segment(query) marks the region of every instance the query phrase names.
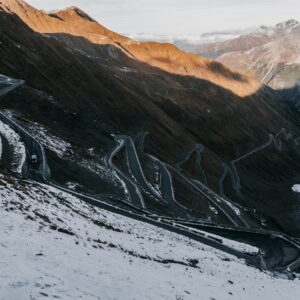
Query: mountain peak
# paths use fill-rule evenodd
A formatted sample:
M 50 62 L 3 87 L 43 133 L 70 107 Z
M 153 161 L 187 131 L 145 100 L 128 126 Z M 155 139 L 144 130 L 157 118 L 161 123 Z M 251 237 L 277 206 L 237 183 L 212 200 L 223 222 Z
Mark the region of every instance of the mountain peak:
M 278 30 L 282 31 L 291 30 L 296 27 L 300 26 L 300 24 L 297 20 L 293 19 L 290 19 L 290 20 L 280 23 L 279 23 L 275 25 L 275 29 Z
M 0 0 L 0 5 L 4 6 L 11 12 L 17 15 L 25 21 L 29 20 L 34 14 L 36 18 L 38 14 L 42 14 L 42 11 L 37 10 L 37 9 L 30 5 L 26 2 L 22 0 Z
M 82 10 L 75 6 L 71 6 L 61 10 L 52 11 L 48 14 L 51 16 L 56 15 L 54 16 L 65 17 L 67 16 L 78 17 L 88 21 L 95 21 L 89 15 Z
M 34 9 L 33 7 L 26 2 L 22 0 L 0 0 L 0 4 L 2 4 L 9 8 L 16 9 Z
M 11 12 L 8 7 L 1 2 L 0 3 L 0 11 L 5 11 L 3 12 L 11 13 Z

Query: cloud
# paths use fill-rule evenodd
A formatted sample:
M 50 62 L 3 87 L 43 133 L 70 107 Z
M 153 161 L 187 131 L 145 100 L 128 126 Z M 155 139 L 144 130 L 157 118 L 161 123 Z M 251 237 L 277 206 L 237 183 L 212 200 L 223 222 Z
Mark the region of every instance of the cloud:
M 104 25 L 118 32 L 123 33 L 135 34 L 139 33 L 173 35 L 196 35 L 206 32 L 217 30 L 223 30 L 241 28 L 245 28 L 264 24 L 271 25 L 292 18 L 300 20 L 300 0 L 250 0 L 246 1 L 238 0 L 215 0 L 211 1 L 205 0 L 28 0 L 29 3 L 39 8 L 49 10 L 74 5 L 80 7 Z

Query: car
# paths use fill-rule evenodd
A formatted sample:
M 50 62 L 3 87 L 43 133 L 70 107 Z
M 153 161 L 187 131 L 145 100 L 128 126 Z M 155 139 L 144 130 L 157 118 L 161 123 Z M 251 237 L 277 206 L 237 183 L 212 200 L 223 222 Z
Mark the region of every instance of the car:
M 31 163 L 33 164 L 37 164 L 38 162 L 37 156 L 38 155 L 35 154 L 31 155 Z

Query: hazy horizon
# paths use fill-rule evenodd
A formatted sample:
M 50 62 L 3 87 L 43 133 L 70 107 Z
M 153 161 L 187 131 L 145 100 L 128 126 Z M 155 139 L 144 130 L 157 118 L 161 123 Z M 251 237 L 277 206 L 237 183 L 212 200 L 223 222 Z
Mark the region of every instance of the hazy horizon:
M 91 0 L 27 0 L 28 3 L 38 8 L 46 10 L 61 9 L 73 5 L 81 8 L 103 25 L 117 32 L 127 34 L 137 34 L 141 33 L 159 35 L 199 35 L 202 33 L 216 31 L 242 29 L 263 25 L 271 25 L 291 19 L 300 19 L 300 2 L 296 0 L 252 0 L 251 3 L 242 3 L 238 0 L 216 0 L 212 1 L 202 0 L 187 0 L 183 1 L 175 0 L 106 0 L 99 1 Z

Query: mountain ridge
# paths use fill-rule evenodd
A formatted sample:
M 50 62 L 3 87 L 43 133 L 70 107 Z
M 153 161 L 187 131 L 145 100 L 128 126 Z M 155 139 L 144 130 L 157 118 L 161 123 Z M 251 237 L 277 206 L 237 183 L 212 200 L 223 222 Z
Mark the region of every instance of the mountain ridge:
M 95 21 L 77 14 L 74 8 L 59 11 L 54 14 L 49 15 L 32 7 L 22 0 L 2 0 L 1 2 L 20 17 L 28 25 L 34 30 L 41 33 L 54 35 L 58 32 L 85 38 L 96 45 L 112 45 L 116 47 L 120 47 L 124 52 L 141 61 L 166 71 L 180 75 L 187 75 L 208 80 L 227 89 L 231 90 L 241 96 L 246 96 L 255 92 L 261 88 L 261 84 L 250 77 L 241 77 L 236 73 L 227 68 L 222 65 L 204 58 L 200 58 L 196 55 L 184 53 L 171 44 L 163 43 L 149 42 L 141 43 L 115 33 L 107 29 Z M 84 48 L 83 43 L 77 43 L 76 47 L 84 51 L 88 51 Z M 236 80 L 238 75 L 243 80 Z M 64 41 L 62 34 L 58 37 Z M 66 43 L 70 43 L 70 35 Z
M 296 68 L 300 61 L 300 46 L 298 42 L 300 34 L 300 23 L 296 20 L 293 19 L 277 24 L 273 27 L 262 27 L 258 30 L 246 35 L 244 35 L 239 38 L 219 43 L 204 45 L 202 49 L 199 49 L 199 53 L 216 58 L 220 62 L 241 73 L 254 77 L 275 89 L 286 89 L 291 88 L 298 82 L 299 72 Z

